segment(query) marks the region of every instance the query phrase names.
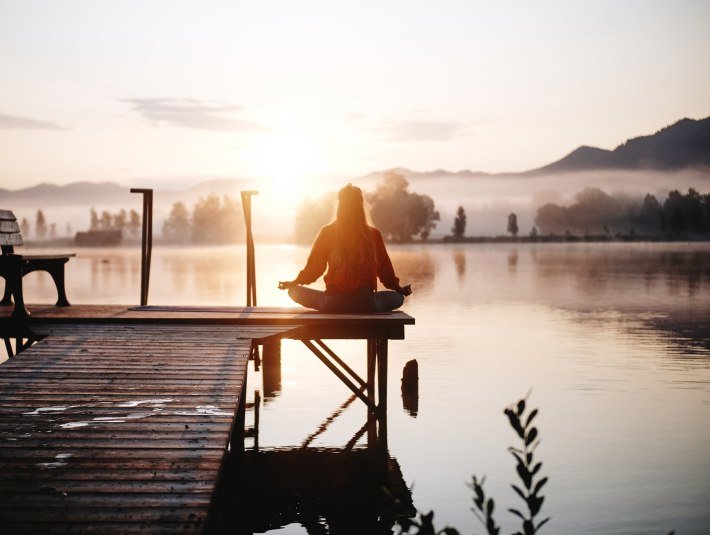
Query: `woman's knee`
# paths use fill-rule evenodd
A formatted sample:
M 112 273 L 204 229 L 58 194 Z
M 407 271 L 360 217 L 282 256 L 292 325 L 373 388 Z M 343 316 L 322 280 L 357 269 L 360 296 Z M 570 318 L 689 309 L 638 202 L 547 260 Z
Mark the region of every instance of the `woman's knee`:
M 404 296 L 398 292 L 392 291 L 381 291 L 376 293 L 377 311 L 390 311 L 402 307 L 404 300 Z

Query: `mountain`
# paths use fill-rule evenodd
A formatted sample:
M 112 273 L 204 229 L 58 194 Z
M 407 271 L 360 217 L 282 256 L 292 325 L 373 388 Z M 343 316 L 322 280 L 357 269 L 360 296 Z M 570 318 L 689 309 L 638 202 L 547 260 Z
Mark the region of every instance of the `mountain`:
M 585 146 L 580 147 L 561 159 L 543 167 L 529 171 L 523 174 L 545 174 L 565 172 L 612 169 L 635 170 L 652 170 L 669 171 L 692 167 L 710 167 L 710 117 L 701 120 L 683 119 L 651 135 L 630 139 L 612 150 L 608 150 Z
M 77 182 L 61 186 L 45 183 L 26 188 L 13 191 L 9 190 L 0 190 L 0 194 L 4 205 L 11 206 L 23 205 L 27 203 L 34 204 L 41 200 L 42 206 L 54 206 L 104 204 L 111 205 L 124 202 L 130 202 L 132 196 L 126 187 L 110 182 L 97 183 L 89 182 Z
M 608 150 L 587 146 L 581 146 L 563 158 L 540 168 L 520 173 L 505 173 L 493 174 L 470 170 L 450 171 L 443 169 L 428 171 L 417 171 L 400 167 L 371 173 L 354 180 L 369 188 L 386 172 L 391 171 L 404 175 L 408 180 L 429 179 L 462 179 L 468 181 L 483 178 L 509 178 L 546 175 L 552 177 L 557 174 L 584 171 L 619 170 L 646 170 L 671 171 L 686 168 L 710 169 L 710 117 L 701 120 L 683 119 L 651 135 L 630 139 L 612 150 Z M 97 183 L 87 182 L 77 182 L 61 186 L 44 183 L 14 191 L 0 188 L 0 203 L 4 207 L 98 206 L 126 206 L 139 205 L 139 199 L 128 192 L 128 187 L 110 182 Z M 212 192 L 222 195 L 228 194 L 238 198 L 240 189 L 254 189 L 253 181 L 238 178 L 204 180 L 187 189 L 180 191 L 159 188 L 161 202 L 169 204 L 179 200 L 189 203 Z

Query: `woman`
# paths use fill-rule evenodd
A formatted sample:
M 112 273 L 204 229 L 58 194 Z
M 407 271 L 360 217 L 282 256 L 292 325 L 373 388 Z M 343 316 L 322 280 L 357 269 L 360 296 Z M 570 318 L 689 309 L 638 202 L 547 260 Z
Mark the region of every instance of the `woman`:
M 306 307 L 328 312 L 381 312 L 393 310 L 401 306 L 405 296 L 411 294 L 411 285 L 401 286 L 395 274 L 380 232 L 368 224 L 365 212 L 363 196 L 360 188 L 348 184 L 338 192 L 338 206 L 335 221 L 321 228 L 311 250 L 306 266 L 293 281 L 279 281 L 279 289 L 289 289 L 289 296 L 298 303 Z M 318 279 L 328 267 L 324 280 L 327 288 L 325 292 L 303 287 Z M 377 278 L 392 291 L 376 291 Z

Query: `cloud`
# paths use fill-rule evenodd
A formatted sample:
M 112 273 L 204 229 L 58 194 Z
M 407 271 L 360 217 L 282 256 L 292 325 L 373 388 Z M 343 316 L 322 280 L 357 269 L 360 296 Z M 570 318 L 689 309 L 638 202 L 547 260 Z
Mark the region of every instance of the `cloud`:
M 138 113 L 151 122 L 158 125 L 173 126 L 218 132 L 227 132 L 256 130 L 261 127 L 255 123 L 234 118 L 234 114 L 244 110 L 239 106 L 193 99 L 153 98 L 122 99 L 122 101 L 132 105 L 132 110 Z
M 64 130 L 65 128 L 55 123 L 21 116 L 0 113 L 0 129 L 13 129 L 36 130 Z
M 386 134 L 391 140 L 398 141 L 445 141 L 471 134 L 466 125 L 458 122 L 434 121 L 386 121 L 374 129 L 377 131 Z

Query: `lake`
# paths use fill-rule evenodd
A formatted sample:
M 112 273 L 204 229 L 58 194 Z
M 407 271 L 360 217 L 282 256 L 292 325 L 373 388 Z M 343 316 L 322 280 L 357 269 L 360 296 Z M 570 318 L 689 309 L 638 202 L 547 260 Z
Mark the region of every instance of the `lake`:
M 523 506 L 509 485 L 516 480 L 513 459 L 506 449 L 518 442 L 502 410 L 529 392 L 529 402 L 540 410 L 537 422 L 542 439 L 536 455 L 544 462 L 542 473 L 549 477 L 542 516 L 553 516 L 541 533 L 665 534 L 674 528 L 678 534 L 709 533 L 710 504 L 710 244 L 569 244 L 413 245 L 389 247 L 397 274 L 415 290 L 402 309 L 416 318 L 416 325 L 406 328 L 406 340 L 390 342 L 389 411 L 389 453 L 398 463 L 419 511 L 434 510 L 438 528 L 448 524 L 464 533 L 484 532 L 470 510 L 472 493 L 466 485 L 472 474 L 486 475 L 486 492 L 497 499 L 497 519 L 506 534 L 520 526 L 506 508 Z M 259 415 L 259 446 L 263 449 L 299 446 L 348 398 L 350 393 L 301 343 L 283 342 L 281 381 L 264 389 L 262 374 L 249 368 L 249 402 L 257 389 L 263 401 Z M 243 305 L 246 300 L 244 246 L 154 249 L 149 304 Z M 140 288 L 139 247 L 112 249 L 79 249 L 67 268 L 68 297 L 74 303 L 138 303 Z M 294 278 L 309 252 L 304 247 L 267 245 L 256 248 L 258 305 L 291 306 L 288 297 L 276 288 L 277 281 Z M 358 402 L 350 405 L 309 445 L 324 448 L 342 448 L 362 425 L 366 409 Z M 399 393 L 403 365 L 413 358 L 419 362 L 419 404 L 416 416 L 405 410 Z M 32 273 L 25 278 L 27 302 L 54 302 L 54 288 L 47 274 Z M 332 346 L 357 370 L 364 371 L 364 342 L 333 342 Z M 307 534 L 301 522 L 291 522 L 269 533 Z

